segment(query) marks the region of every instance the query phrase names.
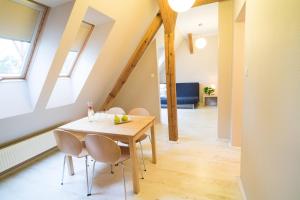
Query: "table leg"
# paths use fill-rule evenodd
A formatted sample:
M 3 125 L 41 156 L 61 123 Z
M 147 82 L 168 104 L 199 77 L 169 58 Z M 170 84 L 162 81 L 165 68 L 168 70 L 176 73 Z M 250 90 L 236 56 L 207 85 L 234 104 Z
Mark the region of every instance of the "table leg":
M 154 123 L 151 128 L 151 137 L 152 153 L 152 161 L 155 165 L 157 163 L 157 159 L 156 148 L 156 136 L 155 132 Z
M 140 190 L 139 179 L 138 171 L 139 171 L 137 156 L 136 149 L 136 144 L 132 137 L 129 140 L 130 156 L 132 164 L 132 176 L 133 186 L 133 190 L 135 194 L 138 194 Z
M 72 176 L 74 175 L 74 170 L 72 156 L 67 156 L 67 163 L 69 175 Z

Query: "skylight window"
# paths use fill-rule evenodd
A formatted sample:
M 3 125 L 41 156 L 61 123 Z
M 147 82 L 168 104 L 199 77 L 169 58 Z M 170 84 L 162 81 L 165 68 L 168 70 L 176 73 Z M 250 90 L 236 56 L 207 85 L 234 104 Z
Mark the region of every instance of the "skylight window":
M 75 66 L 80 56 L 80 55 L 84 49 L 89 38 L 94 27 L 95 26 L 83 21 L 76 36 L 75 40 L 66 58 L 60 74 L 61 77 L 70 77 Z
M 25 0 L 1 0 L 0 13 L 0 79 L 19 78 L 25 78 L 26 73 L 31 59 L 38 36 L 39 31 L 46 12 L 47 8 L 33 2 Z

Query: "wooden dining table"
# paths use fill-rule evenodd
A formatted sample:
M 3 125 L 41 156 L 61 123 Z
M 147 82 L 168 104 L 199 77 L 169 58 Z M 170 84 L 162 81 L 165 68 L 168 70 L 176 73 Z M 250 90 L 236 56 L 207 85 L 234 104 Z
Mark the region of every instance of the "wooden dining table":
M 71 132 L 80 138 L 84 139 L 87 134 L 97 134 L 106 136 L 114 140 L 119 141 L 127 141 L 129 146 L 130 152 L 130 159 L 132 163 L 132 175 L 133 189 L 134 193 L 138 194 L 140 190 L 139 177 L 139 167 L 136 149 L 136 141 L 144 134 L 150 129 L 151 131 L 151 141 L 152 157 L 152 161 L 155 165 L 157 163 L 156 146 L 156 137 L 154 125 L 155 125 L 155 116 L 133 116 L 129 115 L 129 122 L 121 124 L 114 124 L 114 115 L 110 114 L 102 113 L 96 113 L 93 119 L 89 120 L 87 117 L 71 122 L 58 128 L 64 130 Z M 67 160 L 67 163 L 70 175 L 74 175 L 74 171 L 72 158 L 70 155 Z

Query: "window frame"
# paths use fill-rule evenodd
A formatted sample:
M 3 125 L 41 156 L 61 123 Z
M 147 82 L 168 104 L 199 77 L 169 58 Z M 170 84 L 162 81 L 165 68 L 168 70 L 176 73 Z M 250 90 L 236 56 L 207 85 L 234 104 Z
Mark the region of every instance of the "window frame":
M 32 37 L 32 41 L 30 42 L 30 46 L 28 50 L 28 52 L 24 61 L 23 67 L 21 73 L 17 75 L 13 74 L 10 74 L 3 76 L 0 75 L 0 81 L 4 80 L 19 79 L 26 79 L 27 74 L 28 70 L 33 58 L 34 52 L 35 54 L 36 47 L 46 20 L 47 14 L 48 16 L 49 7 L 40 3 L 36 2 L 32 0 L 16 0 L 16 2 L 25 6 L 36 9 L 40 11 L 34 31 Z
M 81 23 L 85 23 L 86 24 L 91 25 L 91 29 L 89 31 L 87 36 L 84 41 L 82 46 L 79 51 L 77 56 L 76 57 L 68 74 L 66 75 L 59 75 L 60 78 L 69 78 L 71 77 L 74 70 L 80 57 L 84 50 L 87 44 L 94 29 L 95 25 L 90 23 L 83 20 L 82 19 Z M 68 54 L 70 51 L 69 49 Z M 63 69 L 62 67 L 61 70 Z M 65 59 L 66 61 L 66 58 Z

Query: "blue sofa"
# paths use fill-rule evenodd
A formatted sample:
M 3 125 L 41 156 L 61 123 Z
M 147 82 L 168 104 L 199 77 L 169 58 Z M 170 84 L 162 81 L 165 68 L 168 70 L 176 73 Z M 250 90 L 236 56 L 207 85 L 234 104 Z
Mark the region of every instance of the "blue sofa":
M 176 83 L 177 99 L 177 104 L 179 108 L 193 108 L 198 104 L 199 100 L 199 83 Z M 163 108 L 167 107 L 167 99 L 165 96 L 161 96 L 160 98 L 161 102 L 161 107 Z

